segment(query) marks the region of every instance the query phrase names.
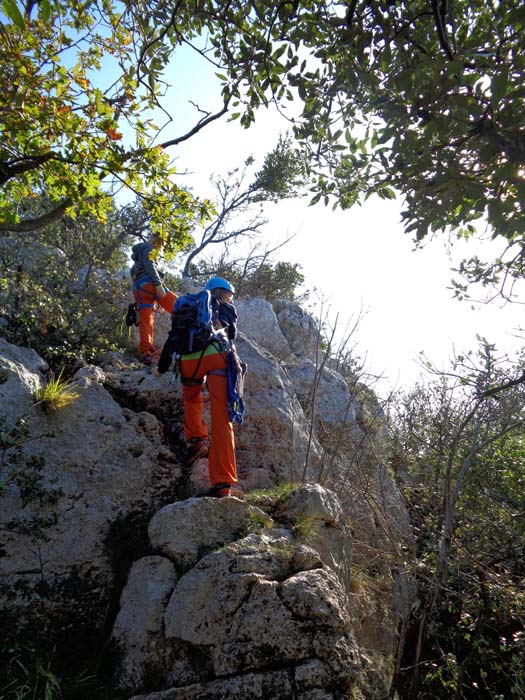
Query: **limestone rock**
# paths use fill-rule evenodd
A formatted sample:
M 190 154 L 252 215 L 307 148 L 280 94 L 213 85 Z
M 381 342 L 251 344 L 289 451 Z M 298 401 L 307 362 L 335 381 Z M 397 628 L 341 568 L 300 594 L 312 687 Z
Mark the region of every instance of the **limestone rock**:
M 138 363 L 113 353 L 106 356 L 102 359 L 101 364 L 105 374 L 104 385 L 118 402 L 137 411 L 146 411 L 156 416 L 162 423 L 165 429 L 174 427 L 181 434 L 183 417 L 181 383 L 175 380 L 172 371 L 158 376 L 151 370 Z
M 175 568 L 169 560 L 158 556 L 148 556 L 134 563 L 130 572 L 127 583 L 120 601 L 120 610 L 115 621 L 112 636 L 121 651 L 121 662 L 119 672 L 120 684 L 126 687 L 136 688 L 141 686 L 145 677 L 153 671 L 166 674 L 168 670 L 166 656 L 160 637 L 162 632 L 164 608 L 175 586 L 176 580 Z
M 0 421 L 17 429 L 19 420 L 25 418 L 25 432 L 19 432 L 18 444 L 6 451 L 4 458 L 8 487 L 0 496 L 3 556 L 0 560 L 0 599 L 24 606 L 40 601 L 42 609 L 56 606 L 66 618 L 69 610 L 89 624 L 98 625 L 104 615 L 113 574 L 111 547 L 117 547 L 117 556 L 122 557 L 121 547 L 130 547 L 134 536 L 126 528 L 139 527 L 140 520 L 173 498 L 175 485 L 180 471 L 173 454 L 164 446 L 159 421 L 146 411 L 136 413 L 117 404 L 103 386 L 104 374 L 100 368 L 84 368 L 76 375 L 73 385 L 79 392 L 79 398 L 57 411 L 47 414 L 33 404 L 32 393 L 41 380 L 40 371 L 45 365 L 34 352 L 7 344 L 0 342 L 0 365 L 6 379 L 0 386 Z M 24 482 L 17 475 L 20 464 L 24 464 Z
M 198 498 L 170 504 L 158 511 L 150 522 L 148 530 L 150 541 L 153 548 L 180 565 L 188 566 L 195 563 L 204 551 L 217 548 L 235 540 L 241 532 L 245 532 L 255 524 L 259 527 L 272 525 L 272 521 L 263 511 L 236 498 L 228 499 Z
M 313 700 L 385 700 L 388 694 L 386 669 L 375 670 L 356 645 L 354 627 L 358 624 L 339 576 L 323 562 L 316 546 L 299 542 L 289 525 L 305 515 L 327 523 L 340 524 L 343 517 L 341 505 L 333 493 L 319 486 L 303 485 L 275 509 L 278 520 L 289 527 L 270 527 L 237 539 L 203 556 L 206 539 L 212 547 L 220 545 L 218 531 L 231 529 L 244 504 L 234 499 L 194 499 L 165 510 L 160 519 L 171 513 L 172 520 L 163 522 L 164 535 L 169 537 L 169 529 L 183 528 L 176 545 L 176 567 L 190 567 L 176 582 L 165 608 L 163 625 L 159 623 L 160 597 L 165 601 L 172 579 L 168 574 L 162 596 L 145 594 L 154 578 L 144 568 L 163 566 L 161 557 L 148 557 L 134 569 L 121 598 L 121 610 L 126 611 L 126 600 L 146 608 L 137 626 L 140 633 L 132 637 L 137 643 L 124 645 L 123 668 L 139 669 L 152 662 L 154 649 L 157 662 L 157 684 L 164 685 L 164 690 L 136 695 L 135 700 L 239 699 L 292 700 L 299 698 Z M 190 539 L 191 554 L 200 547 L 200 556 L 185 559 L 183 542 Z M 234 511 L 229 520 L 225 512 L 229 506 Z M 153 529 L 158 513 L 152 520 Z
M 191 277 L 187 276 L 182 278 L 179 288 L 178 293 L 185 294 L 191 294 L 196 293 L 203 288 L 195 282 Z
M 198 647 L 206 646 L 209 650 L 215 676 L 225 676 L 251 670 L 264 670 L 271 667 L 275 658 L 290 665 L 301 664 L 308 658 L 322 659 L 332 671 L 332 684 L 347 686 L 356 675 L 358 667 L 358 654 L 349 627 L 349 619 L 345 611 L 346 598 L 338 579 L 329 569 L 317 568 L 298 572 L 293 539 L 287 531 L 271 531 L 261 535 L 251 535 L 205 557 L 180 579 L 171 597 L 165 613 L 165 631 L 167 639 L 174 638 Z M 344 665 L 334 650 L 334 646 L 345 661 Z
M 315 413 L 317 420 L 315 427 L 319 428 L 321 424 L 330 428 L 355 424 L 360 411 L 359 401 L 353 395 L 345 379 L 337 372 L 325 367 L 322 371 L 315 393 Z M 301 358 L 297 361 L 286 365 L 287 372 L 296 390 L 300 403 L 305 411 L 312 411 L 313 391 L 316 379 L 316 367 L 313 361 L 307 358 Z
M 237 460 L 242 474 L 244 468 L 265 468 L 269 474 L 282 479 L 299 480 L 303 474 L 309 441 L 309 427 L 302 408 L 297 400 L 294 388 L 290 380 L 277 361 L 269 354 L 241 336 L 237 344 L 240 357 L 249 365 L 245 383 L 245 396 L 246 412 L 244 424 L 236 428 Z M 322 451 L 314 435 L 310 446 L 308 467 L 306 473 L 308 478 L 315 473 L 321 461 Z
M 348 590 L 350 579 L 350 564 L 352 557 L 352 540 L 350 531 L 339 500 L 332 491 L 327 490 L 318 484 L 306 484 L 294 491 L 278 508 L 274 516 L 281 522 L 295 523 L 299 538 L 318 552 L 321 560 L 335 572 L 343 586 L 344 590 Z
M 106 270 L 101 268 L 94 268 L 90 265 L 86 264 L 76 271 L 77 278 L 75 282 L 72 286 L 72 289 L 76 290 L 80 290 L 87 285 L 97 287 L 110 292 L 115 289 L 115 283 L 121 281 Z
M 307 483 L 268 510 L 272 516 L 238 499 L 193 499 L 177 502 L 185 479 L 201 494 L 209 486 L 206 459 L 194 464 L 191 476 L 182 470 L 177 455 L 183 441 L 181 387 L 169 373 L 161 377 L 124 356 L 109 353 L 99 367 L 83 367 L 73 378 L 81 397 L 60 411 L 47 414 L 33 404 L 33 395 L 48 367 L 34 352 L 0 341 L 0 420 L 9 430 L 20 431 L 19 420 L 25 418 L 24 439 L 5 452 L 7 469 L 15 468 L 18 460 L 30 465 L 38 490 L 28 499 L 24 484 L 12 478 L 8 492 L 1 495 L 0 597 L 5 603 L 48 610 L 76 625 L 101 629 L 110 600 L 118 600 L 123 573 L 131 567 L 112 633 L 122 652 L 120 683 L 135 692 L 164 687 L 139 697 L 148 699 L 277 700 L 378 700 L 386 696 L 387 660 L 394 654 L 398 624 L 409 607 L 410 595 L 399 546 L 410 531 L 404 503 L 385 466 L 370 460 L 357 464 L 352 438 L 364 438 L 355 424 L 362 409 L 341 375 L 326 367 L 318 384 L 314 430 L 309 431 L 309 394 L 314 380 L 315 322 L 289 301 L 270 305 L 258 299 L 239 302 L 239 355 L 249 364 L 245 387 L 246 416 L 243 425 L 234 425 L 240 481 L 245 488 L 267 487 L 284 480 L 313 480 L 321 474 L 338 489 L 345 505 L 327 488 Z M 342 425 L 349 444 L 332 443 L 333 453 L 323 452 L 328 431 L 338 431 Z M 169 331 L 169 315 L 160 311 L 156 320 L 159 348 Z M 374 577 L 374 591 L 383 587 L 372 610 L 366 590 L 366 576 Z M 356 640 L 374 661 L 369 665 Z M 352 544 L 349 521 L 359 543 Z
M 299 304 L 285 300 L 277 300 L 273 302 L 273 307 L 276 315 L 280 330 L 286 339 L 292 352 L 301 357 L 306 357 L 314 360 L 316 355 L 316 346 L 318 342 L 318 325 L 314 318 L 304 311 Z
M 219 679 L 206 683 L 196 684 L 180 688 L 171 688 L 167 690 L 132 697 L 131 700 L 293 700 L 297 697 L 293 688 L 291 672 L 284 671 L 269 671 L 260 673 L 250 672 L 242 675 L 224 679 Z
M 270 303 L 263 299 L 257 298 L 235 300 L 239 318 L 239 328 L 242 333 L 258 345 L 271 353 L 275 358 L 282 359 L 289 357 L 291 353 L 290 346 L 280 330 L 275 313 Z
M 12 345 L 0 337 L 0 419 L 5 423 L 6 427 L 13 427 L 19 418 L 31 412 L 34 401 L 33 397 L 34 393 L 42 384 L 45 378 L 45 374 L 48 370 L 47 363 L 33 350 Z
M 238 354 L 248 365 L 244 391 L 246 410 L 245 419 L 242 425 L 235 423 L 236 454 L 240 483 L 243 488 L 268 488 L 278 479 L 299 480 L 303 472 L 308 446 L 308 424 L 289 378 L 275 358 L 241 335 L 237 343 Z M 106 358 L 102 363 L 106 377 L 104 383 L 120 402 L 137 410 L 146 410 L 159 418 L 175 442 L 182 441 L 183 408 L 180 380 L 174 381 L 172 372 L 157 376 L 134 363 L 125 362 L 113 355 Z M 192 480 L 197 494 L 205 493 L 210 488 L 206 459 L 202 465 L 196 465 L 192 472 Z M 307 475 L 312 476 L 320 464 L 322 451 L 314 435 L 310 448 Z M 209 427 L 208 395 L 204 389 L 204 414 Z
M 65 255 L 63 251 L 59 249 L 39 242 L 32 237 L 22 236 L 4 236 L 0 237 L 0 260 L 5 264 L 15 265 L 20 267 L 25 273 L 45 270 L 47 266 L 51 264 L 56 265 L 65 261 Z

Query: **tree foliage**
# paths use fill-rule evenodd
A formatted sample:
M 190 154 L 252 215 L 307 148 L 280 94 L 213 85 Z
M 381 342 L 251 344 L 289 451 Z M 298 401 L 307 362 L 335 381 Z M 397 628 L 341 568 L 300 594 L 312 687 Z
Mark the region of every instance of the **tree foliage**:
M 405 676 L 410 675 L 410 683 L 402 674 L 401 687 L 411 698 L 422 697 L 444 698 L 521 697 L 525 686 L 525 668 L 522 660 L 525 626 L 525 600 L 521 584 L 523 573 L 523 498 L 524 460 L 523 431 L 525 419 L 522 360 L 515 365 L 498 362 L 493 348 L 484 344 L 477 359 L 474 355 L 459 357 L 453 372 L 426 387 L 417 387 L 399 400 L 391 428 L 393 438 L 391 462 L 408 502 L 417 543 L 418 607 L 414 609 L 413 627 L 406 649 Z
M 495 235 L 503 236 L 512 248 L 489 273 L 493 277 L 508 269 L 520 275 L 523 255 L 525 182 L 524 76 L 525 58 L 521 38 L 525 23 L 525 9 L 520 1 L 473 3 L 468 1 L 408 0 L 394 4 L 389 0 L 302 0 L 275 4 L 251 0 L 176 2 L 145 0 L 131 3 L 54 1 L 24 3 L 4 0 L 0 39 L 2 71 L 0 156 L 2 225 L 29 230 L 72 207 L 103 217 L 107 201 L 105 183 L 118 182 L 142 195 L 157 227 L 174 232 L 180 244 L 186 242 L 190 219 L 208 214 L 208 206 L 174 184 L 169 150 L 227 112 L 247 128 L 254 121 L 258 108 L 274 101 L 289 120 L 295 136 L 302 142 L 317 180 L 314 197 L 346 207 L 373 193 L 385 198 L 403 195 L 405 230 L 421 240 L 430 232 L 450 227 L 469 237 L 474 221 L 485 215 Z M 175 121 L 164 81 L 167 66 L 180 44 L 192 48 L 214 67 L 222 83 L 222 106 L 215 111 L 201 107 L 193 127 L 183 134 L 173 133 Z M 44 190 L 55 207 L 36 222 L 21 221 L 16 206 L 25 195 Z M 158 137 L 158 115 L 172 131 L 164 141 Z M 101 87 L 101 68 L 112 78 Z
M 215 216 L 204 226 L 195 226 L 193 234 L 196 241 L 184 261 L 182 276 L 188 276 L 196 258 L 207 248 L 218 245 L 226 249 L 237 243 L 242 238 L 252 239 L 260 234 L 267 221 L 262 214 L 262 206 L 264 202 L 274 202 L 298 195 L 304 183 L 305 167 L 300 154 L 293 148 L 290 137 L 281 135 L 274 149 L 267 154 L 260 169 L 253 174 L 249 172 L 254 163 L 254 157 L 247 158 L 242 168 L 237 168 L 226 175 L 210 179 L 216 188 L 215 205 Z
M 271 256 L 253 254 L 242 260 L 233 260 L 226 258 L 204 261 L 198 267 L 190 268 L 192 278 L 204 285 L 208 278 L 217 275 L 228 279 L 234 285 L 237 298 L 250 297 L 259 297 L 271 302 L 281 298 L 290 301 L 300 301 L 306 299 L 307 293 L 300 293 L 299 288 L 304 282 L 304 277 L 300 270 L 300 265 L 283 261 L 275 262 L 271 260 Z
M 157 79 L 166 62 L 151 56 L 146 71 L 136 67 L 138 53 L 146 40 L 147 29 L 132 9 L 111 1 L 78 3 L 50 2 L 18 4 L 11 0 L 3 3 L 0 30 L 0 59 L 2 66 L 0 77 L 0 112 L 2 116 L 0 131 L 0 230 L 30 231 L 54 221 L 66 211 L 71 217 L 88 213 L 104 221 L 111 206 L 110 185 L 119 184 L 141 195 L 144 205 L 151 214 L 153 227 L 167 238 L 169 232 L 179 245 L 188 242 L 192 220 L 206 216 L 210 205 L 207 201 L 200 202 L 173 182 L 174 170 L 165 149 L 154 141 L 155 125 L 148 121 L 148 111 L 156 107 L 161 90 Z M 43 194 L 49 203 L 48 209 L 38 216 L 25 218 L 20 214 L 20 203 Z M 126 128 L 132 132 L 132 145 L 124 145 Z M 104 86 L 102 75 L 109 76 L 109 86 Z
M 0 315 L 2 322 L 0 333 L 10 342 L 33 348 L 57 370 L 65 364 L 72 366 L 80 360 L 92 360 L 105 351 L 125 348 L 128 340 L 124 332 L 124 310 L 128 302 L 129 290 L 115 274 L 129 263 L 121 251 L 122 244 L 141 228 L 142 222 L 133 205 L 117 210 L 111 210 L 105 224 L 88 215 L 72 219 L 66 217 L 42 230 L 37 241 L 29 241 L 23 236 L 0 237 Z

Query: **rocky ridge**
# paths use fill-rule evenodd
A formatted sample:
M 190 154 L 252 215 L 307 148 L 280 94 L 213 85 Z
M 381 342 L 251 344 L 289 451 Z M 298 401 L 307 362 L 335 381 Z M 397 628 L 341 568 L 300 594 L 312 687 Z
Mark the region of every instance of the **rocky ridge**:
M 0 494 L 3 530 L 0 563 L 0 594 L 3 615 L 12 610 L 22 622 L 38 609 L 39 624 L 53 632 L 60 628 L 66 636 L 96 631 L 102 643 L 109 633 L 123 654 L 118 674 L 122 685 L 149 698 L 382 698 L 388 686 L 388 667 L 395 652 L 398 627 L 410 602 L 410 585 L 403 568 L 411 538 L 403 502 L 381 463 L 359 470 L 348 446 L 363 444 L 364 435 L 359 424 L 362 407 L 342 375 L 327 369 L 317 378 L 310 337 L 313 320 L 285 301 L 273 307 L 262 299 L 239 304 L 241 334 L 237 349 L 250 368 L 246 384 L 247 418 L 236 433 L 239 476 L 245 490 L 270 489 L 283 482 L 310 482 L 296 488 L 280 503 L 261 501 L 262 508 L 232 499 L 221 501 L 197 497 L 208 489 L 206 459 L 197 463 L 191 474 L 185 474 L 180 462 L 181 418 L 180 386 L 167 375 L 159 378 L 130 359 L 110 353 L 97 366 L 81 368 L 73 379 L 80 398 L 58 412 L 46 414 L 33 402 L 34 389 L 45 381 L 46 365 L 33 351 L 0 341 L 0 419 L 3 427 L 2 482 L 8 486 Z M 361 592 L 358 574 L 371 562 L 383 599 L 380 607 Z M 316 424 L 309 425 L 309 382 L 318 380 Z M 331 450 L 322 436 L 331 430 L 347 437 L 337 450 Z M 336 487 L 340 498 L 314 482 L 321 476 Z

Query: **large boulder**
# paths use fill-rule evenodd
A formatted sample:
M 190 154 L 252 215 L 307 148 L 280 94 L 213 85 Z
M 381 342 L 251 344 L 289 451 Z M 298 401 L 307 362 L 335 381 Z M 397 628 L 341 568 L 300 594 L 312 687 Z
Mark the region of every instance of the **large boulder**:
M 351 424 L 355 425 L 360 411 L 359 401 L 351 390 L 347 382 L 340 373 L 326 367 L 318 369 L 313 361 L 305 357 L 301 357 L 295 362 L 286 364 L 286 369 L 297 393 L 298 398 L 304 410 L 310 415 L 314 412 L 316 419 L 316 428 L 323 426 L 330 428 L 340 428 Z
M 286 339 L 281 332 L 275 313 L 271 304 L 262 298 L 237 299 L 235 303 L 238 312 L 239 320 L 239 329 L 252 341 L 272 354 L 275 358 L 284 359 L 291 355 L 291 349 Z
M 322 456 L 322 451 L 315 436 L 310 433 L 309 424 L 299 402 L 293 385 L 280 363 L 269 353 L 241 335 L 237 344 L 240 358 L 248 364 L 248 371 L 245 382 L 244 393 L 246 408 L 245 420 L 236 432 L 237 450 L 237 457 L 241 472 L 245 469 L 263 468 L 275 479 L 296 481 L 302 478 L 312 478 L 319 467 Z
M 154 555 L 135 563 L 121 599 L 120 611 L 113 634 L 121 650 L 120 684 L 143 692 L 141 700 L 224 698 L 278 700 L 302 698 L 333 700 L 340 698 L 377 698 L 381 695 L 362 693 L 363 659 L 356 646 L 345 587 L 313 543 L 301 543 L 296 527 L 278 527 L 256 509 L 232 498 L 226 503 L 212 499 L 194 499 L 156 513 L 149 527 L 152 549 L 170 558 L 179 574 L 176 579 L 167 559 Z M 297 488 L 278 509 L 284 524 L 306 510 L 310 516 L 336 524 L 341 516 L 341 507 L 334 495 L 318 486 Z M 148 692 L 148 672 L 155 671 L 158 692 Z M 374 680 L 386 692 L 383 675 Z M 180 536 L 173 531 L 179 526 L 184 530 Z
M 273 308 L 275 312 L 280 330 L 287 341 L 292 352 L 301 357 L 305 357 L 315 360 L 316 354 L 320 340 L 318 324 L 313 317 L 306 312 L 298 303 L 280 299 L 273 302 Z
M 337 578 L 329 569 L 319 568 L 319 560 L 313 552 L 308 562 L 303 555 L 296 565 L 296 549 L 292 540 L 280 531 L 271 531 L 266 535 L 252 535 L 207 556 L 179 580 L 169 601 L 165 614 L 165 634 L 168 639 L 175 638 L 199 648 L 208 647 L 213 675 L 220 677 L 255 669 L 264 670 L 274 665 L 276 657 L 281 663 L 296 664 L 310 658 L 319 658 L 329 665 L 332 659 L 337 659 L 337 643 L 341 642 L 340 650 L 345 656 L 344 668 L 332 668 L 341 678 L 333 678 L 337 684 L 351 680 L 356 674 L 359 656 L 351 632 L 350 621 L 346 613 L 344 592 Z M 313 568 L 306 570 L 299 569 L 307 563 Z
M 149 538 L 152 546 L 177 564 L 187 566 L 195 563 L 206 549 L 219 547 L 235 540 L 242 531 L 246 529 L 250 522 L 257 522 L 261 525 L 271 525 L 272 521 L 264 512 L 238 499 L 224 499 L 200 498 L 167 505 L 155 514 L 148 527 Z
M 32 349 L 15 346 L 0 338 L 0 419 L 4 425 L 4 428 L 13 429 L 21 418 L 32 412 L 35 392 L 42 384 L 49 369 L 47 363 Z
M 134 555 L 129 551 L 135 541 L 140 552 L 140 526 L 144 534 L 148 515 L 174 498 L 180 468 L 173 454 L 164 444 L 161 425 L 153 415 L 120 407 L 103 386 L 104 374 L 100 368 L 89 367 L 79 370 L 71 385 L 79 396 L 68 405 L 47 414 L 33 399 L 34 389 L 42 384 L 44 364 L 34 352 L 13 346 L 0 339 L 0 423 L 10 430 L 2 465 L 5 488 L 0 494 L 1 531 L 0 596 L 2 603 L 26 607 L 28 613 L 48 609 L 66 621 L 69 614 L 93 626 L 100 625 L 105 614 L 118 561 Z
M 316 550 L 324 564 L 333 570 L 338 577 L 345 591 L 349 589 L 350 579 L 350 566 L 352 558 L 352 539 L 350 530 L 340 502 L 335 493 L 324 488 L 318 484 L 306 484 L 292 492 L 288 498 L 279 505 L 275 512 L 275 518 L 296 528 L 299 537 L 307 544 Z

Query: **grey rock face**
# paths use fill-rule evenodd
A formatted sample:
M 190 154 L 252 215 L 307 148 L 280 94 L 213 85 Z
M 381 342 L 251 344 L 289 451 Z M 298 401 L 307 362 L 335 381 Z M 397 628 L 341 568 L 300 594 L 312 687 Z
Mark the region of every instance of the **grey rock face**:
M 317 551 L 323 563 L 331 569 L 339 578 L 344 590 L 348 590 L 350 579 L 350 565 L 352 558 L 352 540 L 350 531 L 339 500 L 334 493 L 316 484 L 306 484 L 294 491 L 286 501 L 278 507 L 275 516 L 280 522 L 291 523 L 297 523 L 297 529 L 302 540 Z
M 315 401 L 315 412 L 318 427 L 321 422 L 329 427 L 345 426 L 355 424 L 360 410 L 359 402 L 352 393 L 346 381 L 338 372 L 325 367 L 320 376 L 314 393 L 314 387 L 316 383 L 316 367 L 314 362 L 308 358 L 302 357 L 295 362 L 286 364 L 287 372 L 296 390 L 300 402 L 304 410 L 311 411 Z
M 195 684 L 180 688 L 171 688 L 167 690 L 143 695 L 134 696 L 131 700 L 279 700 L 292 700 L 297 697 L 293 688 L 291 674 L 287 671 L 269 671 L 261 673 L 249 672 L 241 676 L 225 679 L 220 679 L 204 683 Z
M 281 331 L 272 305 L 263 299 L 256 298 L 237 300 L 235 303 L 239 317 L 239 327 L 241 332 L 262 348 L 268 351 L 276 358 L 283 359 L 290 356 L 291 352 L 290 346 Z
M 15 346 L 0 338 L 0 419 L 5 422 L 6 427 L 13 427 L 19 418 L 29 413 L 33 403 L 33 394 L 43 383 L 48 366 L 33 350 Z
M 156 605 L 153 625 L 149 622 L 151 615 L 137 613 L 143 620 L 139 628 L 145 631 L 156 628 L 155 650 L 165 661 L 166 669 L 180 669 L 197 649 L 201 657 L 201 676 L 188 683 L 183 675 L 165 673 L 166 690 L 137 696 L 149 700 L 200 698 L 264 698 L 268 700 L 287 698 L 349 698 L 361 672 L 361 659 L 353 634 L 346 593 L 337 575 L 323 563 L 316 548 L 300 543 L 289 528 L 266 527 L 262 531 L 239 537 L 198 559 L 178 580 L 165 607 L 163 628 L 159 629 Z M 225 504 L 213 499 L 191 499 L 172 521 L 165 520 L 168 508 L 154 517 L 149 527 L 155 549 L 186 516 L 186 531 L 193 542 L 210 534 L 210 545 L 217 545 L 217 533 L 224 525 L 226 530 L 244 517 L 246 527 L 253 526 L 249 508 L 232 498 Z M 340 512 L 335 497 L 319 486 L 314 494 L 303 487 L 290 497 L 289 509 L 283 506 L 284 519 L 291 518 L 301 503 L 310 502 L 312 511 L 323 517 L 338 517 Z M 150 656 L 143 644 L 128 645 L 122 668 L 122 678 L 128 668 L 140 668 Z M 126 600 L 150 609 L 143 595 L 129 594 L 138 587 L 135 574 L 123 593 L 122 609 L 126 609 Z M 176 551 L 177 561 L 189 562 L 184 553 Z M 133 612 L 127 608 L 126 617 L 132 620 Z M 140 590 L 149 589 L 148 583 L 141 583 Z M 154 643 L 149 631 L 143 637 Z M 200 530 L 199 534 L 188 532 L 192 527 Z M 228 519 L 227 506 L 234 512 Z M 159 557 L 147 559 L 154 560 L 157 568 Z
M 83 368 L 76 376 L 72 385 L 80 396 L 69 405 L 48 414 L 32 402 L 34 389 L 42 382 L 41 370 L 45 364 L 31 351 L 11 346 L 0 339 L 0 365 L 5 381 L 0 384 L 0 421 L 19 431 L 19 420 L 25 419 L 25 432 L 19 432 L 18 444 L 5 452 L 2 477 L 7 487 L 0 495 L 0 519 L 2 526 L 2 546 L 6 555 L 0 558 L 0 600 L 31 607 L 37 599 L 44 609 L 49 606 L 73 611 L 82 599 L 81 610 L 92 605 L 89 622 L 93 624 L 104 612 L 113 575 L 109 542 L 118 532 L 123 533 L 129 518 L 140 518 L 173 498 L 175 484 L 180 470 L 174 456 L 163 443 L 159 422 L 152 414 L 120 408 L 103 386 L 104 374 L 99 368 Z M 19 476 L 23 464 L 24 482 Z
M 309 438 L 308 425 L 292 384 L 279 362 L 271 355 L 242 335 L 237 342 L 238 354 L 248 365 L 244 391 L 246 407 L 245 421 L 242 425 L 234 424 L 236 444 L 236 456 L 240 481 L 245 488 L 269 487 L 278 479 L 298 480 L 303 473 Z M 109 357 L 102 364 L 106 376 L 105 383 L 119 400 L 152 413 L 171 429 L 182 437 L 182 425 L 183 417 L 180 379 L 174 381 L 172 371 L 158 377 L 139 367 L 130 367 L 114 357 Z M 201 469 L 198 464 L 191 475 L 197 493 L 203 493 L 210 488 L 206 460 Z M 321 449 L 314 435 L 310 448 L 308 475 L 314 474 L 321 460 Z M 204 391 L 204 414 L 209 426 L 208 397 Z
M 206 459 L 194 464 L 191 475 L 184 474 L 177 457 L 182 437 L 181 386 L 168 374 L 160 377 L 127 358 L 109 353 L 101 367 L 84 367 L 73 379 L 81 397 L 59 412 L 46 414 L 33 403 L 33 391 L 44 379 L 47 366 L 33 351 L 8 345 L 0 339 L 0 421 L 14 431 L 25 416 L 27 433 L 19 447 L 6 451 L 8 470 L 19 459 L 34 462 L 35 477 L 44 499 L 27 498 L 22 486 L 15 478 L 0 498 L 1 543 L 7 555 L 0 558 L 0 599 L 25 607 L 38 601 L 43 610 L 70 614 L 100 629 L 118 572 L 133 564 L 115 622 L 113 638 L 123 653 L 120 678 L 125 687 L 144 694 L 152 675 L 165 690 L 140 696 L 153 700 L 197 698 L 378 700 L 386 696 L 386 659 L 394 652 L 398 623 L 409 607 L 410 591 L 404 571 L 381 559 L 393 531 L 400 542 L 410 529 L 402 500 L 385 467 L 369 460 L 364 468 L 348 450 L 363 437 L 354 423 L 361 409 L 341 374 L 325 369 L 317 388 L 317 411 L 311 432 L 308 401 L 316 365 L 306 356 L 315 345 L 299 339 L 311 323 L 287 303 L 274 305 L 281 328 L 288 328 L 287 339 L 280 335 L 272 308 L 251 299 L 240 322 L 239 354 L 249 367 L 245 386 L 246 422 L 235 426 L 239 477 L 243 488 L 272 487 L 275 483 L 323 478 L 335 485 L 345 505 L 327 489 L 315 484 L 303 485 L 267 514 L 239 499 L 194 499 L 178 502 L 184 478 L 201 494 L 209 487 Z M 363 572 L 369 564 L 388 582 L 374 610 L 350 566 L 352 557 Z M 330 452 L 325 441 L 328 432 L 345 435 L 344 445 Z M 355 642 L 368 650 L 379 650 L 381 657 L 368 664 Z M 169 314 L 158 316 L 158 330 L 168 335 Z M 359 541 L 352 543 L 348 522 Z M 144 537 L 149 520 L 149 546 Z
M 238 499 L 226 499 L 200 498 L 167 505 L 155 514 L 149 525 L 148 531 L 151 544 L 154 548 L 173 561 L 187 566 L 196 562 L 204 550 L 221 546 L 236 539 L 240 532 L 245 530 L 249 521 L 269 524 L 273 521 L 262 511 Z
M 265 468 L 270 475 L 293 481 L 300 479 L 303 472 L 309 439 L 308 423 L 305 418 L 303 410 L 297 399 L 293 385 L 277 361 L 269 354 L 241 336 L 238 343 L 239 356 L 249 365 L 245 385 L 245 399 L 247 410 L 245 421 L 236 434 L 237 458 L 242 473 L 243 468 Z M 321 458 L 321 450 L 315 436 L 311 444 L 307 474 L 314 474 Z
M 118 401 L 125 405 L 132 407 L 136 411 L 146 411 L 156 416 L 162 423 L 164 427 L 177 426 L 178 431 L 182 433 L 182 395 L 180 381 L 175 381 L 172 372 L 158 376 L 147 370 L 139 363 L 131 363 L 121 356 L 108 354 L 100 363 L 104 371 L 104 385 Z
M 28 239 L 26 235 L 25 236 L 0 237 L 0 260 L 9 261 L 12 265 L 22 266 L 25 272 L 30 272 L 34 270 L 44 270 L 51 262 L 55 265 L 59 262 L 65 260 L 65 255 L 63 251 L 57 248 L 38 242 L 34 238 Z
M 276 300 L 273 304 L 274 309 L 280 329 L 287 341 L 292 352 L 301 357 L 306 357 L 314 360 L 316 353 L 316 347 L 318 340 L 318 326 L 314 318 L 304 311 L 299 304 L 285 300 Z
M 176 583 L 176 575 L 174 566 L 169 560 L 158 556 L 149 556 L 135 562 L 130 572 L 125 590 L 120 601 L 120 609 L 113 628 L 113 638 L 122 652 L 123 662 L 121 666 L 121 681 L 124 686 L 135 688 L 141 686 L 147 673 L 155 670 L 157 674 L 162 673 L 167 674 L 166 656 L 164 645 L 158 643 L 162 632 L 164 608 Z

